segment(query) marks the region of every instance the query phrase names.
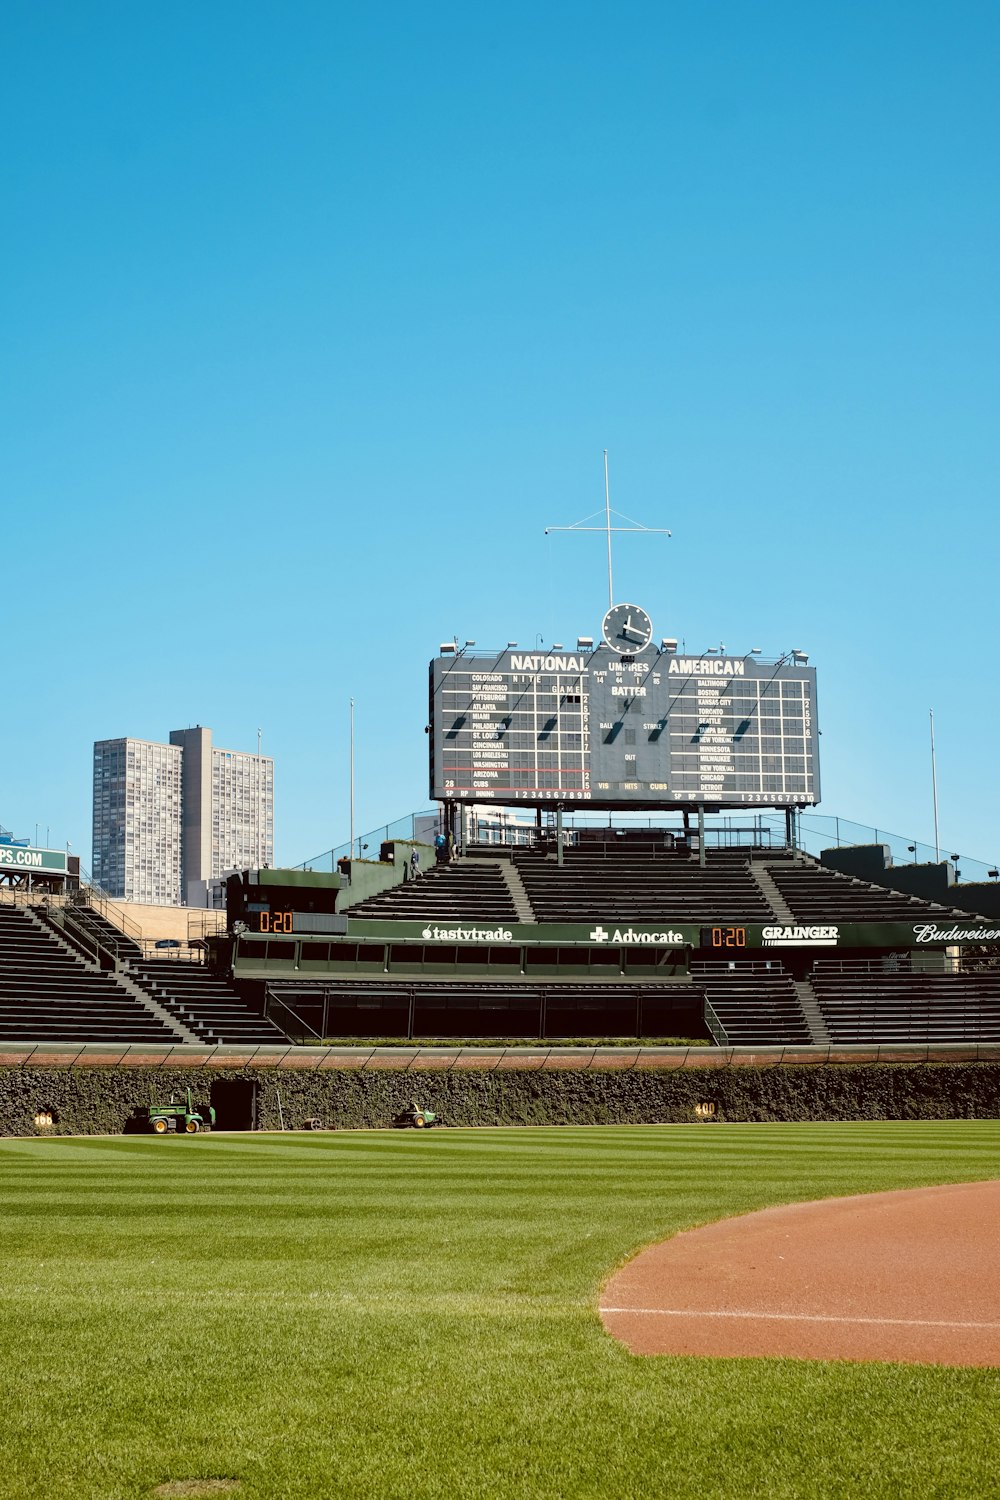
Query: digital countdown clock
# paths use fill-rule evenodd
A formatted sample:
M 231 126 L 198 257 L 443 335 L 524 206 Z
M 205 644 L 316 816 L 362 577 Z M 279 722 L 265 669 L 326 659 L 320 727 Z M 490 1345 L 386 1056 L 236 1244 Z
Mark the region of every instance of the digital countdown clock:
M 260 910 L 249 914 L 251 931 L 263 933 L 286 933 L 291 934 L 293 930 L 293 914 L 291 910 L 278 910 L 274 911 Z
M 715 926 L 701 929 L 700 947 L 728 950 L 745 948 L 747 943 L 747 929 L 743 926 Z

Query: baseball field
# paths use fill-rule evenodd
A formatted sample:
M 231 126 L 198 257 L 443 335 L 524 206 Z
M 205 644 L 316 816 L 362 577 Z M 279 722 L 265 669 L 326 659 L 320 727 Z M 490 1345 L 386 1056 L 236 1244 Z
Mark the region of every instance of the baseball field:
M 0 1142 L 2 1357 L 0 1361 L 0 1497 L 100 1500 L 231 1494 L 241 1500 L 305 1500 L 338 1496 L 505 1500 L 509 1497 L 641 1497 L 984 1496 L 1000 1486 L 1000 1370 L 909 1364 L 634 1356 L 607 1334 L 596 1311 L 603 1283 L 633 1253 L 680 1230 L 776 1204 L 1000 1177 L 1000 1121 L 560 1128 L 8 1140 Z

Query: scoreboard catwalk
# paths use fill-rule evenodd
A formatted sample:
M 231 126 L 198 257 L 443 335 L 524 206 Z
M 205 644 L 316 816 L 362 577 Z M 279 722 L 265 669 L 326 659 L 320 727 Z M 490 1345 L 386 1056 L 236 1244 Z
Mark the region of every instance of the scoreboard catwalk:
M 802 806 L 819 802 L 815 669 L 784 659 L 776 663 L 729 656 L 694 657 L 637 646 L 633 656 L 606 645 L 575 652 L 524 653 L 512 648 L 490 656 L 460 653 L 436 658 L 430 665 L 431 797 L 443 801 L 588 803 L 607 808 Z

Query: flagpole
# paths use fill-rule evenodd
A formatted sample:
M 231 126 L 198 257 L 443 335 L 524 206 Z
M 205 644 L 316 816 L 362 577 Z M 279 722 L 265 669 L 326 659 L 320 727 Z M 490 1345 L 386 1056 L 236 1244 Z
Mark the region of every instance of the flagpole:
M 606 519 L 607 541 L 609 604 L 609 608 L 613 606 L 614 602 L 612 574 L 612 533 L 609 488 L 608 451 L 605 447 L 604 455 L 605 490 L 606 494 Z

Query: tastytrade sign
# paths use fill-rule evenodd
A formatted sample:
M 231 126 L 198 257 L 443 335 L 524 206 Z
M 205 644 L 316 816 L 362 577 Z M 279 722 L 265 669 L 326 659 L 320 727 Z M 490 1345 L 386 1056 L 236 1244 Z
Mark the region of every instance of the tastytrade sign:
M 478 943 L 482 942 L 509 943 L 512 939 L 512 931 L 503 927 L 493 928 L 463 927 L 442 928 L 436 925 L 429 925 L 422 930 L 421 936 L 426 940 L 454 942 L 469 942 Z

